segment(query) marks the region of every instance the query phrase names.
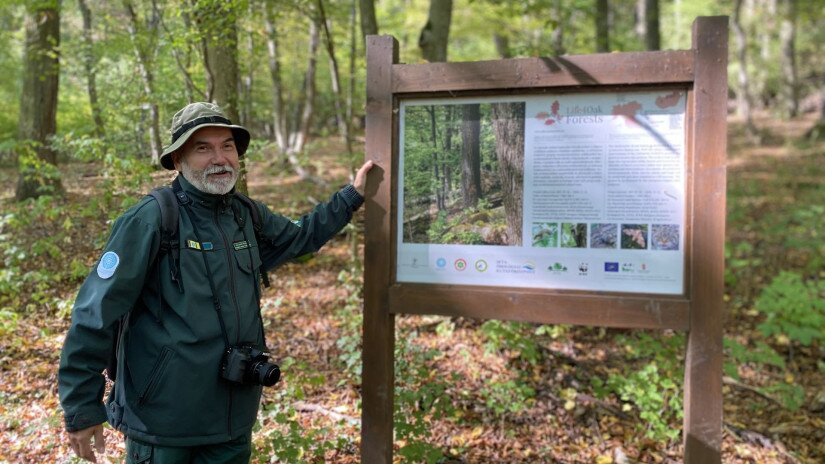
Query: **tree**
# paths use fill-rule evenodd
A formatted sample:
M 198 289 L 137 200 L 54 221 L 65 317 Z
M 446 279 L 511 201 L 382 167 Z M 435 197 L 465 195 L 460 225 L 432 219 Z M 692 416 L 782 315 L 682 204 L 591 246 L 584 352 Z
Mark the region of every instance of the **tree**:
M 275 140 L 280 152 L 285 154 L 291 167 L 301 179 L 310 180 L 315 180 L 301 165 L 297 157 L 298 153 L 302 152 L 309 135 L 310 126 L 314 112 L 316 89 L 315 79 L 317 66 L 317 53 L 320 42 L 320 33 L 316 18 L 310 18 L 309 25 L 308 60 L 301 91 L 298 99 L 294 105 L 294 117 L 290 118 L 285 108 L 284 87 L 281 72 L 279 39 L 276 23 L 275 11 L 272 2 L 265 2 L 264 11 L 270 74 L 272 85 L 273 129 Z
M 141 22 L 132 0 L 122 0 L 129 20 L 127 26 L 137 60 L 139 70 L 143 84 L 144 96 L 145 101 L 150 111 L 151 164 L 159 166 L 162 149 L 162 143 L 160 135 L 160 125 L 159 108 L 155 98 L 155 84 L 154 67 L 157 51 L 157 43 L 161 15 L 156 0 L 151 0 L 150 12 L 146 15 L 145 22 Z
M 15 196 L 19 200 L 36 197 L 48 193 L 57 193 L 62 190 L 56 165 L 56 153 L 50 146 L 49 138 L 56 133 L 56 118 L 59 77 L 60 13 L 59 0 L 34 2 L 27 7 L 24 68 L 18 129 L 18 169 L 19 177 Z
M 238 48 L 238 32 L 237 23 L 240 10 L 238 2 L 218 0 L 194 0 L 195 21 L 201 34 L 202 55 L 207 84 L 207 98 L 220 106 L 228 118 L 234 123 L 240 123 L 238 90 L 240 85 L 239 68 L 237 60 Z M 245 158 L 240 159 L 240 171 L 236 187 L 242 193 L 247 194 Z
M 83 22 L 83 60 L 86 73 L 87 83 L 87 89 L 95 130 L 96 137 L 103 137 L 105 130 L 104 124 L 97 93 L 96 76 L 96 61 L 94 51 L 92 20 L 92 12 L 85 0 L 78 0 L 78 5 L 81 11 Z
M 789 117 L 794 117 L 798 115 L 799 107 L 797 70 L 795 55 L 796 17 L 796 9 L 795 0 L 781 0 L 781 9 L 782 7 L 780 34 L 780 59 L 782 71 L 782 90 L 783 98 L 787 113 Z
M 637 0 L 637 18 L 636 30 L 637 34 L 643 42 L 647 50 L 660 50 L 659 0 Z
M 447 50 L 453 4 L 451 0 L 431 0 L 430 3 L 428 20 L 421 32 L 418 44 L 424 59 L 430 62 L 443 62 L 447 61 Z
M 475 104 L 462 105 L 462 186 L 462 195 L 465 208 L 475 207 L 482 196 L 480 161 L 480 104 Z
M 374 35 L 378 34 L 378 26 L 375 11 L 374 0 L 358 0 L 358 3 L 360 15 L 360 21 L 363 41 L 365 43 L 367 35 Z
M 736 44 L 736 55 L 739 62 L 738 77 L 737 104 L 739 115 L 745 120 L 747 136 L 752 140 L 755 140 L 757 136 L 757 131 L 752 119 L 751 110 L 751 98 L 749 90 L 749 82 L 747 70 L 747 45 L 745 32 L 741 24 L 741 14 L 742 0 L 736 0 L 731 21 Z
M 508 231 L 508 243 L 512 245 L 522 245 L 522 220 L 524 152 L 524 117 L 525 107 L 524 103 L 495 103 L 491 105 L 492 119 L 492 125 L 495 136 L 496 155 L 498 162 L 498 173 L 500 179 Z
M 605 53 L 610 51 L 609 22 L 609 7 L 608 0 L 596 0 L 595 14 L 596 36 L 596 51 L 599 53 Z

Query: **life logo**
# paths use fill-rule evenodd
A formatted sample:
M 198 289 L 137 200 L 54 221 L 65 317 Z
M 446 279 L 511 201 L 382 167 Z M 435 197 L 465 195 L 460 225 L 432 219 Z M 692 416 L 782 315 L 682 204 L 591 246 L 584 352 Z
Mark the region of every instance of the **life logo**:
M 454 267 L 457 271 L 462 272 L 466 270 L 467 268 L 467 262 L 464 258 L 459 258 L 454 261 Z

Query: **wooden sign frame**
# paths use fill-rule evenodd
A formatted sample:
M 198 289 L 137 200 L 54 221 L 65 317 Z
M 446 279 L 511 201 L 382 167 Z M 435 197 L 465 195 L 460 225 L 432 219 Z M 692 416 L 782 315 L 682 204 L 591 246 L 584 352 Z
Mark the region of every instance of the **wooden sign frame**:
M 698 17 L 693 25 L 691 50 L 620 53 L 473 62 L 406 65 L 398 63 L 398 44 L 392 36 L 368 36 L 367 45 L 366 158 L 376 161 L 367 183 L 362 392 L 362 463 L 392 464 L 395 313 L 431 314 L 563 324 L 687 331 L 688 338 L 685 372 L 683 438 L 686 464 L 721 463 L 722 417 L 722 329 L 726 179 L 726 127 L 728 17 Z M 666 86 L 686 89 L 686 264 L 683 296 L 409 283 L 395 281 L 398 167 L 398 105 L 401 98 L 516 94 L 520 92 L 584 92 L 596 90 L 645 90 Z

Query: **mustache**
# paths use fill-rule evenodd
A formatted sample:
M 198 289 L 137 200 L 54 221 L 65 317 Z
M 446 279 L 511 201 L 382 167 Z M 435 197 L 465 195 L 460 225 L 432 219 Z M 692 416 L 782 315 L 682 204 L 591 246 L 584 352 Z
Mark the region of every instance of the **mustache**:
M 229 174 L 234 174 L 234 169 L 230 166 L 223 166 L 213 165 L 208 167 L 203 171 L 205 175 L 216 174 L 220 174 L 226 172 L 231 173 Z

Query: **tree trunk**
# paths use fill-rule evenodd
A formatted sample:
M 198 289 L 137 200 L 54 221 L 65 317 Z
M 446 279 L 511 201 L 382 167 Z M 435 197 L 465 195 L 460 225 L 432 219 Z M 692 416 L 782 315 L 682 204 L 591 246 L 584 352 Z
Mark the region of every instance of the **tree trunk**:
M 358 2 L 360 13 L 360 19 L 363 42 L 366 43 L 366 35 L 374 35 L 378 34 L 378 26 L 375 13 L 374 0 L 358 0 Z
M 462 193 L 465 208 L 476 207 L 480 198 L 482 197 L 480 163 L 480 108 L 479 104 L 462 105 Z
M 427 22 L 420 35 L 418 45 L 422 52 L 423 58 L 430 62 L 443 62 L 447 61 L 447 50 L 453 2 L 450 0 L 430 0 L 429 17 Z
M 280 72 L 280 62 L 277 30 L 275 26 L 275 17 L 273 9 L 274 6 L 272 2 L 264 2 L 265 14 L 265 27 L 267 35 L 267 39 L 268 61 L 272 86 L 273 133 L 277 146 L 282 153 L 287 152 L 287 118 L 284 109 L 283 90 Z
M 605 53 L 610 51 L 609 30 L 609 7 L 608 0 L 596 0 L 595 11 L 596 37 L 596 49 L 597 53 Z
M 208 93 L 210 100 L 218 105 L 229 119 L 234 123 L 240 123 L 239 89 L 240 85 L 240 74 L 237 60 L 238 46 L 237 18 L 242 13 L 234 3 L 222 4 L 218 2 L 211 2 L 195 1 L 196 22 L 203 36 L 202 44 L 203 48 L 203 61 L 209 89 Z M 245 158 L 240 158 L 240 172 L 235 188 L 243 194 L 248 194 L 246 177 Z
M 246 73 L 243 78 L 242 85 L 242 100 L 240 116 L 240 121 L 242 125 L 249 126 L 252 118 L 252 93 L 254 78 L 255 65 L 258 61 L 255 59 L 254 36 L 254 31 L 250 28 L 246 33 L 247 63 Z M 252 0 L 248 4 L 248 15 L 252 18 L 254 13 Z
M 747 70 L 747 46 L 745 33 L 741 23 L 741 12 L 742 0 L 736 0 L 733 11 L 731 22 L 736 44 L 736 55 L 739 62 L 738 77 L 737 106 L 739 115 L 744 119 L 746 126 L 746 132 L 749 139 L 755 140 L 757 136 L 757 132 L 752 119 L 751 110 L 751 98 L 749 90 L 749 82 Z
M 131 0 L 124 0 L 123 4 L 129 18 L 128 30 L 133 44 L 143 85 L 145 102 L 144 107 L 148 107 L 150 114 L 150 137 L 151 163 L 155 166 L 159 165 L 162 146 L 160 135 L 159 107 L 154 101 L 154 77 L 152 65 L 153 59 L 156 52 L 156 41 L 160 19 L 160 13 L 155 0 L 152 1 L 152 12 L 147 18 L 145 28 L 141 26 L 140 21 Z
M 60 15 L 59 2 L 38 2 L 37 7 L 29 6 L 26 18 L 25 51 L 25 60 L 18 126 L 18 138 L 20 145 L 18 152 L 18 169 L 19 177 L 16 189 L 16 200 L 22 200 L 37 197 L 44 194 L 61 193 L 62 189 L 56 163 L 56 154 L 49 144 L 49 138 L 56 133 L 56 118 L 59 76 Z
M 522 219 L 524 156 L 524 141 L 525 107 L 524 103 L 495 103 L 491 105 L 492 111 L 492 124 L 495 137 L 496 155 L 498 162 L 498 174 L 500 178 L 508 230 L 508 245 L 522 245 Z
M 435 106 L 430 106 L 426 108 L 430 116 L 430 142 L 432 146 L 432 162 L 434 173 L 434 177 L 435 181 L 433 185 L 435 189 L 437 209 L 440 211 L 446 210 L 446 203 L 443 188 L 443 182 L 440 164 L 444 161 L 439 157 L 438 140 L 437 134 L 436 111 Z
M 345 142 L 348 155 L 351 157 L 353 152 L 350 134 L 350 127 L 349 122 L 346 118 L 342 102 L 343 98 L 340 81 L 340 74 L 338 66 L 338 62 L 335 53 L 334 42 L 330 30 L 330 25 L 324 9 L 323 0 L 317 0 L 317 5 L 320 16 L 320 22 L 323 26 L 326 46 L 330 67 L 336 122 L 341 138 Z
M 320 40 L 320 35 L 316 17 L 310 19 L 308 63 L 300 96 L 293 106 L 294 112 L 292 118 L 287 112 L 285 103 L 281 71 L 279 45 L 274 6 L 273 2 L 265 2 L 265 24 L 267 35 L 267 44 L 270 74 L 272 85 L 273 113 L 273 129 L 275 140 L 281 154 L 286 157 L 286 161 L 292 169 L 301 179 L 321 183 L 322 181 L 313 177 L 302 167 L 297 155 L 303 151 L 304 145 L 308 137 L 314 109 L 315 91 L 315 79 L 317 64 L 317 52 Z
M 562 56 L 565 52 L 563 43 L 564 41 L 564 26 L 567 22 L 565 10 L 562 4 L 562 0 L 555 0 L 553 6 L 554 27 L 551 36 L 552 52 L 554 56 Z
M 81 11 L 83 23 L 83 60 L 87 81 L 87 89 L 95 130 L 95 135 L 99 138 L 103 137 L 105 133 L 105 128 L 98 100 L 96 81 L 96 61 L 94 51 L 92 20 L 92 12 L 85 0 L 78 0 L 78 5 Z
M 509 45 L 509 41 L 507 37 L 499 33 L 493 33 L 493 39 L 496 50 L 500 58 L 504 59 L 511 58 L 512 56 Z
M 798 87 L 797 72 L 795 56 L 796 9 L 795 0 L 782 0 L 782 18 L 780 30 L 780 59 L 783 79 L 782 84 L 782 94 L 787 113 L 789 117 L 794 117 L 798 115 L 799 108 Z
M 660 49 L 659 0 L 637 0 L 637 17 L 636 32 L 638 36 L 644 44 L 646 49 L 651 51 Z

